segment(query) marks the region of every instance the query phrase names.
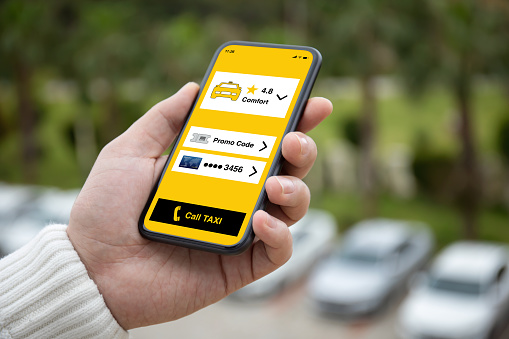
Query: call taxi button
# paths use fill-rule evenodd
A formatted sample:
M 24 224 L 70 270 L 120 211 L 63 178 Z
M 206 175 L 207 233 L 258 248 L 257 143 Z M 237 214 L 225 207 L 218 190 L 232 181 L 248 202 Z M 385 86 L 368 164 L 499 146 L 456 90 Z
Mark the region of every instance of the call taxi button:
M 163 199 L 159 198 L 149 220 L 153 221 L 212 232 L 233 236 L 237 236 L 239 232 L 246 215 L 245 213 L 210 207 Z

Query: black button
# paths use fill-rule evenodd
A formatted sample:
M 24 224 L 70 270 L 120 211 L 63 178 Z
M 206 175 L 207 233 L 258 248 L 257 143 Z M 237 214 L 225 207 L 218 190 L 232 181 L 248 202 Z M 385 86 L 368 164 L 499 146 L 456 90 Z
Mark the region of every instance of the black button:
M 234 236 L 238 235 L 246 214 L 239 212 L 186 203 L 171 200 L 159 199 L 158 200 L 150 218 L 151 221 L 159 222 L 217 233 Z

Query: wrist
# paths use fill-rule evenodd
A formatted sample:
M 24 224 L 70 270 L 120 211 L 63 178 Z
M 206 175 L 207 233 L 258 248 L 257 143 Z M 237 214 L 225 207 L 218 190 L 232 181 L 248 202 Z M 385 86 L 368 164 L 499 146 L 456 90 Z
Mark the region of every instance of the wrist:
M 127 314 L 128 310 L 125 310 L 121 302 L 122 289 L 119 283 L 110 278 L 115 276 L 115 264 L 109 262 L 109 254 L 114 253 L 115 249 L 113 245 L 109 245 L 82 234 L 82 230 L 87 228 L 79 224 L 71 219 L 66 231 L 70 241 L 84 266 L 90 279 L 94 282 L 106 305 L 115 319 L 122 328 L 126 330 L 136 327 L 136 325 L 132 325 Z
M 53 225 L 45 228 L 27 245 L 0 261 L 0 276 L 6 277 L 0 281 L 0 327 L 9 332 L 11 337 L 54 337 L 59 335 L 63 337 L 73 337 L 77 335 L 91 337 L 127 338 L 127 333 L 119 325 L 107 307 L 95 284 L 89 277 L 87 271 L 69 240 L 65 225 Z

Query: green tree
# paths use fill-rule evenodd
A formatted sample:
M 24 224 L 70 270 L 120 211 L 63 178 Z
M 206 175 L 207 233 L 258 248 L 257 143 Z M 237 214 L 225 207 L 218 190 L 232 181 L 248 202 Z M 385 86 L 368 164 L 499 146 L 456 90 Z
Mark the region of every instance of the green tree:
M 483 2 L 472 0 L 459 1 L 453 0 L 430 0 L 426 1 L 409 1 L 400 3 L 398 11 L 405 14 L 402 18 L 409 29 L 401 32 L 399 43 L 400 67 L 408 88 L 415 92 L 422 92 L 426 86 L 442 83 L 451 93 L 457 116 L 457 135 L 460 151 L 458 166 L 458 183 L 455 194 L 455 199 L 461 215 L 465 238 L 476 238 L 478 234 L 477 221 L 481 205 L 482 181 L 474 132 L 474 109 L 473 105 L 474 77 L 486 70 L 486 65 L 490 62 L 489 51 L 493 47 L 494 39 L 502 38 L 492 25 L 493 13 L 487 10 Z
M 41 114 L 35 100 L 33 79 L 36 71 L 49 57 L 46 46 L 54 44 L 53 6 L 45 4 L 22 1 L 9 0 L 0 2 L 0 53 L 1 57 L 0 76 L 9 79 L 15 86 L 18 123 L 20 134 L 21 149 L 22 175 L 25 182 L 35 183 L 37 178 L 38 143 L 37 141 L 36 124 Z
M 312 24 L 324 55 L 329 61 L 324 67 L 326 71 L 336 75 L 352 75 L 359 80 L 361 97 L 360 118 L 360 147 L 359 180 L 365 215 L 370 216 L 376 213 L 377 188 L 375 175 L 374 152 L 376 137 L 377 103 L 377 96 L 375 84 L 375 78 L 391 69 L 393 65 L 394 57 L 392 47 L 392 40 L 397 32 L 402 28 L 390 6 L 393 1 L 387 0 L 349 0 L 340 2 L 324 1 L 314 4 L 316 11 L 312 17 Z
M 148 28 L 144 15 L 132 1 L 117 3 L 94 3 L 78 1 L 64 4 L 60 7 L 61 17 L 61 31 L 59 44 L 55 48 L 52 66 L 57 69 L 60 77 L 73 80 L 77 85 L 79 96 L 72 128 L 75 142 L 75 152 L 82 175 L 86 177 L 96 157 L 99 149 L 119 134 L 138 117 L 129 118 L 128 110 L 142 109 L 133 103 L 124 107 L 121 102 L 120 88 L 127 80 L 140 77 L 147 64 L 154 64 L 152 54 L 147 52 L 144 41 L 146 36 L 142 28 Z M 92 107 L 98 107 L 99 114 L 93 115 Z

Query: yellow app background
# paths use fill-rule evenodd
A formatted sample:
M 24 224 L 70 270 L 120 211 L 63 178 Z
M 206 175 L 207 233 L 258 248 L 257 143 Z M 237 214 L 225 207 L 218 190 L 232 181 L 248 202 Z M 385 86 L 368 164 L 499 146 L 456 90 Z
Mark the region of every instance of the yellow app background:
M 238 45 L 227 45 L 219 54 L 207 81 L 202 91 L 174 153 L 147 212 L 144 222 L 146 229 L 155 232 L 228 246 L 237 244 L 243 237 L 275 156 L 313 60 L 313 55 L 310 51 Z M 246 214 L 238 235 L 234 236 L 211 231 L 180 226 L 169 223 L 157 222 L 149 219 L 159 198 L 244 213 Z M 204 128 L 274 137 L 275 141 L 268 157 L 263 157 L 206 149 L 199 149 L 183 144 L 191 138 L 189 131 L 193 126 Z M 267 162 L 256 183 L 193 174 L 194 168 L 180 168 L 176 162 L 178 154 L 186 151 L 219 156 L 225 156 L 250 161 Z M 293 82 L 296 86 L 294 93 L 285 97 L 274 90 L 269 95 L 270 84 L 243 83 L 238 86 L 230 85 L 231 92 L 225 92 L 223 97 L 211 95 L 207 99 L 207 93 L 211 93 L 220 84 L 212 83 L 217 71 L 217 75 L 228 76 L 223 73 L 235 73 L 241 80 L 243 73 L 252 82 L 263 77 L 248 77 L 252 75 L 294 79 L 298 80 L 273 79 L 280 80 L 282 84 Z M 224 102 L 224 106 L 237 107 L 254 113 L 241 113 L 201 108 L 205 98 L 205 104 Z M 264 108 L 271 106 L 281 117 L 259 115 L 271 111 Z M 250 168 L 244 168 L 242 179 L 251 180 L 247 175 L 254 171 Z M 276 105 L 283 105 L 284 100 L 288 100 L 286 112 L 280 112 Z M 178 217 L 175 210 L 167 210 L 169 218 Z M 241 177 L 241 173 L 229 173 L 232 178 Z M 213 173 L 225 174 L 224 168 Z M 228 96 L 235 95 L 234 91 L 238 93 L 236 99 Z M 265 100 L 271 100 L 269 104 L 261 103 Z M 188 172 L 177 172 L 177 168 Z M 241 87 L 240 94 L 236 88 Z M 203 161 L 200 165 L 200 171 L 203 166 Z

